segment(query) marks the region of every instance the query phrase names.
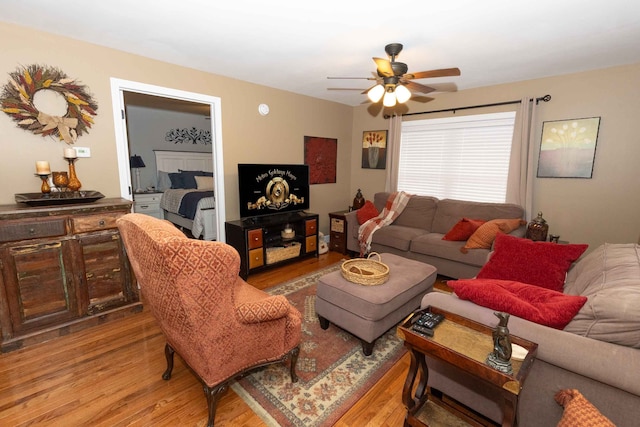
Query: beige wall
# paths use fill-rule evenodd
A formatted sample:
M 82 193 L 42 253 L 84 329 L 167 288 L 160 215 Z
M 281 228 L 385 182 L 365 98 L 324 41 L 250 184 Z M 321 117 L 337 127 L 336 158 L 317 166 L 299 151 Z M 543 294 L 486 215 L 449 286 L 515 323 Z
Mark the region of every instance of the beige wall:
M 455 93 L 435 95 L 436 100 L 425 104 L 411 103 L 411 112 L 435 110 L 513 100 L 550 94 L 553 100 L 538 105 L 535 127 L 536 168 L 543 120 L 547 121 L 600 116 L 601 120 L 592 179 L 567 179 L 535 178 L 533 212 L 542 211 L 550 226 L 550 232 L 561 236 L 561 240 L 588 243 L 592 249 L 603 243 L 636 242 L 640 231 L 640 135 L 634 125 L 640 111 L 640 64 L 468 90 Z M 354 116 L 352 157 L 351 194 L 360 186 L 368 199 L 385 185 L 384 171 L 362 169 L 360 165 L 362 131 L 388 128 L 388 123 L 379 115 L 373 117 L 366 106 L 357 107 Z M 475 114 L 489 111 L 475 109 L 457 114 Z M 416 118 L 439 117 L 432 114 L 411 117 Z
M 386 129 L 387 121 L 371 112 L 376 106 L 351 107 L 193 70 L 17 26 L 0 23 L 0 39 L 4 40 L 0 62 L 1 75 L 6 76 L 19 65 L 40 64 L 54 66 L 87 85 L 99 105 L 95 125 L 79 139 L 77 145 L 91 148 L 92 158 L 78 160 L 77 171 L 85 189 L 97 190 L 109 197 L 119 196 L 119 186 L 109 78 L 113 77 L 220 97 L 222 101 L 222 111 L 227 219 L 238 218 L 236 164 L 242 162 L 302 162 L 304 135 L 338 138 L 337 183 L 311 186 L 311 210 L 321 215 L 320 230 L 328 232 L 328 212 L 346 208 L 351 202 L 357 188 L 362 188 L 366 198 L 384 188 L 385 170 L 361 169 L 361 137 L 364 130 Z M 640 109 L 640 64 L 437 95 L 435 100 L 426 104 L 410 104 L 411 111 L 423 111 L 517 99 L 527 96 L 552 95 L 553 101 L 539 105 L 535 142 L 539 146 L 542 121 L 597 116 L 602 117 L 597 147 L 593 179 L 534 179 L 534 210 L 542 210 L 553 231 L 564 240 L 589 243 L 593 247 L 604 242 L 635 242 L 640 234 L 640 222 L 637 214 L 640 210 L 640 167 L 640 137 L 633 124 Z M 62 157 L 64 143 L 37 136 L 18 128 L 7 114 L 0 114 L 0 132 L 3 146 L 0 161 L 0 172 L 4 185 L 0 186 L 0 204 L 13 203 L 15 193 L 37 192 L 40 183 L 34 174 L 36 160 L 50 160 L 53 170 L 63 170 L 67 167 Z M 272 112 L 264 118 L 257 113 L 258 103 L 269 103 Z
M 0 40 L 4 40 L 0 61 L 0 82 L 3 86 L 8 80 L 8 73 L 13 72 L 19 65 L 40 64 L 59 68 L 69 76 L 75 78 L 88 87 L 99 107 L 95 123 L 86 135 L 80 137 L 76 145 L 90 147 L 92 158 L 78 160 L 76 168 L 84 189 L 100 191 L 108 197 L 119 197 L 119 190 L 114 123 L 110 86 L 110 77 L 221 97 L 227 219 L 238 218 L 237 178 L 236 165 L 241 162 L 269 162 L 300 163 L 304 161 L 304 135 L 338 138 L 337 184 L 313 185 L 311 189 L 311 211 L 321 214 L 320 231 L 328 231 L 328 212 L 345 208 L 350 195 L 350 176 L 351 130 L 353 109 L 347 106 L 189 69 L 102 47 L 5 23 L 0 23 Z M 14 193 L 38 192 L 40 187 L 39 180 L 34 176 L 36 160 L 48 160 L 53 170 L 67 170 L 62 155 L 65 143 L 34 135 L 17 127 L 8 115 L 0 113 L 0 130 L 2 149 L 0 168 L 4 185 L 0 186 L 0 204 L 14 203 Z M 257 108 L 261 102 L 271 106 L 271 113 L 265 117 L 259 116 Z

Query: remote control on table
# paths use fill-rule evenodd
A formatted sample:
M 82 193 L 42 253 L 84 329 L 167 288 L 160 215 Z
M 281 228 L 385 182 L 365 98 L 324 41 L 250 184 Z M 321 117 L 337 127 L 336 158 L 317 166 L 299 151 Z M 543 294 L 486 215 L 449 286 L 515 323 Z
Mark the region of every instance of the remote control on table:
M 426 336 L 431 337 L 435 334 L 434 333 L 433 329 L 428 328 L 420 325 L 415 324 L 412 328 L 413 331 L 421 335 L 425 335 Z
M 420 316 L 416 322 L 416 325 L 422 326 L 431 329 L 433 329 L 440 323 L 444 320 L 444 316 L 440 314 L 436 314 L 429 312 L 425 312 Z

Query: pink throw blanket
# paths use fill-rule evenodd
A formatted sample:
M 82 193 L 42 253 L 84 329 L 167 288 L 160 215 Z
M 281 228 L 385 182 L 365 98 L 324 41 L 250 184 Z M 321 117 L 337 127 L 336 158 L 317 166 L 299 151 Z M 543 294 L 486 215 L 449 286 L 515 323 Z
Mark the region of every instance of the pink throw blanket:
M 360 248 L 360 256 L 363 256 L 371 250 L 371 243 L 374 231 L 392 223 L 403 211 L 412 195 L 410 195 L 402 191 L 390 194 L 381 213 L 378 216 L 367 221 L 360 226 L 358 235 Z

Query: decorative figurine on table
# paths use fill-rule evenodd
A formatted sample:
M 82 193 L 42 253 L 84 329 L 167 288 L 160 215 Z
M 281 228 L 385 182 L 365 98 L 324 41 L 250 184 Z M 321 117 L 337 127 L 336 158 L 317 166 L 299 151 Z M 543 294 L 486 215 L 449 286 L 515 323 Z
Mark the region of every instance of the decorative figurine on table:
M 513 371 L 510 359 L 511 359 L 512 349 L 511 342 L 507 325 L 510 314 L 503 312 L 493 312 L 498 317 L 499 322 L 492 334 L 493 338 L 493 351 L 487 356 L 486 363 L 493 368 L 509 375 L 513 375 Z
M 361 208 L 365 203 L 365 199 L 362 194 L 361 189 L 358 189 L 354 199 L 353 202 L 352 210 L 357 210 Z

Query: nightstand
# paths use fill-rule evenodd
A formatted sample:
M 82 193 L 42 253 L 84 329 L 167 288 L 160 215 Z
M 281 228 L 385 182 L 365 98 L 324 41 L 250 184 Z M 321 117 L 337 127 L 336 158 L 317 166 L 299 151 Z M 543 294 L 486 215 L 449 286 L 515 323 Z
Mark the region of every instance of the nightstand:
M 155 192 L 150 192 L 148 193 L 134 193 L 134 212 L 146 214 L 160 219 L 164 219 L 163 213 L 160 207 L 160 200 L 163 193 Z
M 346 210 L 342 211 L 329 213 L 330 219 L 330 238 L 329 249 L 340 253 L 347 254 L 347 232 L 346 219 L 345 215 L 350 211 Z

